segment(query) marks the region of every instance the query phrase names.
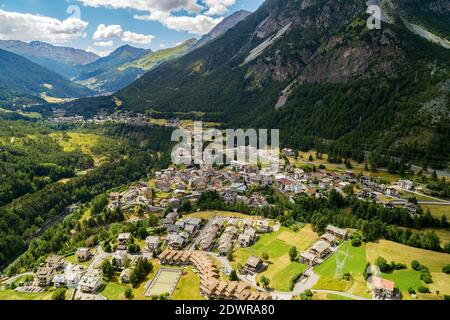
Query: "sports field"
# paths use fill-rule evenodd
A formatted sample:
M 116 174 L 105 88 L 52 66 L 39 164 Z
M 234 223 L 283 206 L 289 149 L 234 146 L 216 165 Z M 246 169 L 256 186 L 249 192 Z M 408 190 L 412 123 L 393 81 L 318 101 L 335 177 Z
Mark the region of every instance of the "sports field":
M 146 296 L 159 296 L 162 294 L 168 293 L 171 297 L 183 272 L 179 269 L 171 268 L 160 268 L 154 279 L 152 281 L 147 289 Z

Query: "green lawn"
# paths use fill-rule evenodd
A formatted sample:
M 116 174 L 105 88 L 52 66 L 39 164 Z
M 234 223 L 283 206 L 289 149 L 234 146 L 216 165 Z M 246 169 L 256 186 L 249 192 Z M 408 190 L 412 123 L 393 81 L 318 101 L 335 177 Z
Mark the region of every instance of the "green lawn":
M 203 296 L 200 295 L 200 277 L 192 271 L 190 267 L 183 270 L 183 274 L 173 294 L 172 299 L 175 300 L 204 300 Z
M 295 275 L 306 270 L 307 266 L 303 264 L 295 262 L 291 262 L 289 256 L 289 251 L 292 246 L 296 246 L 299 252 L 304 250 L 315 242 L 318 237 L 312 230 L 310 225 L 307 225 L 296 233 L 287 228 L 282 227 L 276 232 L 264 234 L 259 239 L 256 244 L 251 247 L 239 249 L 235 253 L 235 260 L 232 264 L 235 268 L 238 264 L 245 265 L 249 256 L 254 255 L 260 257 L 266 252 L 269 256 L 269 265 L 266 271 L 257 276 L 258 281 L 263 275 L 269 278 L 271 282 L 270 286 L 276 290 L 288 292 L 291 278 Z
M 408 292 L 408 288 L 414 288 L 417 292 L 417 288 L 422 285 L 426 285 L 420 280 L 420 273 L 412 269 L 406 269 L 402 270 L 398 270 L 393 272 L 389 274 L 382 273 L 381 277 L 395 282 L 396 287 L 402 292 L 404 298 L 409 296 Z
M 65 257 L 65 260 L 73 264 L 77 264 L 83 266 L 87 268 L 91 263 L 92 261 L 92 259 L 88 261 L 84 262 L 78 262 L 78 261 L 75 254 Z
M 300 273 L 303 273 L 308 267 L 307 265 L 295 262 L 290 264 L 277 273 L 276 271 L 271 279 L 271 281 L 276 288 L 277 290 L 286 292 L 290 290 L 289 289 L 290 282 L 292 278 Z
M 127 287 L 127 286 L 111 282 L 109 282 L 101 293 L 103 296 L 109 300 L 123 300 L 125 299 L 124 292 Z
M 344 261 L 343 268 L 343 274 L 348 272 L 353 275 L 358 274 L 362 274 L 365 268 L 367 262 L 366 259 L 366 246 L 355 247 L 351 246 L 351 242 L 347 242 L 336 253 L 319 266 L 315 268 L 315 272 L 322 276 L 332 278 L 336 278 L 336 273 L 337 265 L 336 260 L 340 261 Z
M 319 280 L 314 287 L 314 289 L 321 289 L 332 290 L 350 293 L 356 295 L 364 297 L 370 297 L 370 295 L 366 292 L 367 288 L 363 275 L 364 270 L 367 262 L 366 257 L 366 246 L 356 247 L 351 246 L 351 242 L 347 242 L 332 256 L 323 263 L 315 268 L 314 271 L 320 276 Z M 337 261 L 343 261 L 342 274 L 350 273 L 351 277 L 350 281 L 338 279 L 336 270 L 337 266 Z
M 328 293 L 327 295 L 327 299 L 330 300 L 355 300 L 353 299 L 339 295 L 335 294 L 332 294 Z
M 0 300 L 50 300 L 53 293 L 49 292 L 33 293 L 29 293 L 17 292 L 13 290 L 0 290 Z

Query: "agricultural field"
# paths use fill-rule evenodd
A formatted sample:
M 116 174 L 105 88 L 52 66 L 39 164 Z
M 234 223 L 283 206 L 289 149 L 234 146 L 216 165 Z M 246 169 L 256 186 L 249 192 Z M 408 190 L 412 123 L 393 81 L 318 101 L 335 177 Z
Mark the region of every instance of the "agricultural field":
M 380 256 L 384 258 L 389 262 L 394 261 L 398 263 L 403 263 L 407 265 L 408 269 L 395 271 L 389 274 L 381 274 L 385 278 L 394 281 L 396 285 L 401 291 L 404 299 L 411 299 L 407 291 L 409 287 L 417 290 L 417 286 L 424 285 L 430 288 L 431 293 L 427 294 L 418 294 L 419 298 L 428 299 L 439 299 L 435 292 L 438 291 L 442 294 L 450 294 L 450 275 L 442 273 L 442 267 L 450 262 L 450 255 L 445 253 L 441 253 L 407 246 L 384 240 L 381 240 L 377 243 L 367 243 L 367 257 L 370 262 L 374 262 L 376 258 Z M 421 281 L 419 272 L 411 269 L 411 260 L 416 260 L 430 269 L 433 280 L 432 284 L 426 284 Z
M 315 232 L 313 232 L 310 225 L 305 225 L 300 231 L 296 232 L 284 227 L 280 227 L 279 231 L 262 235 L 254 246 L 237 250 L 234 255 L 235 259 L 232 266 L 236 267 L 239 264 L 244 265 L 249 257 L 253 255 L 260 257 L 266 252 L 269 256 L 269 265 L 266 271 L 258 275 L 258 281 L 263 275 L 271 279 L 271 287 L 278 291 L 289 291 L 289 286 L 291 278 L 307 269 L 306 265 L 296 262 L 290 262 L 289 251 L 292 246 L 296 246 L 299 252 L 304 250 L 309 247 L 317 240 L 318 236 Z
M 450 263 L 450 254 L 436 252 L 412 247 L 408 246 L 385 240 L 380 240 L 375 243 L 367 243 L 367 260 L 372 263 L 380 256 L 384 258 L 389 262 L 394 261 L 398 263 L 403 263 L 410 267 L 411 260 L 417 260 L 429 268 L 431 272 L 441 272 L 443 266 Z

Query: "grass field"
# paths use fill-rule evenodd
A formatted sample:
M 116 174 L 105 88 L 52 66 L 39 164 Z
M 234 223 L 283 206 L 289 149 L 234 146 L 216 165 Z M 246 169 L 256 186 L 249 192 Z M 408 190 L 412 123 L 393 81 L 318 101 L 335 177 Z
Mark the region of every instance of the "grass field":
M 125 289 L 130 286 L 122 285 L 117 283 L 109 282 L 101 293 L 101 295 L 102 295 L 109 300 L 124 300 L 126 299 L 124 294 L 125 290 Z
M 367 289 L 363 274 L 367 262 L 366 257 L 366 246 L 355 247 L 351 246 L 350 242 L 347 242 L 334 254 L 323 263 L 314 269 L 316 273 L 320 276 L 319 280 L 314 287 L 314 289 L 319 289 L 340 291 L 349 293 L 364 297 L 371 297 L 366 291 Z M 348 281 L 337 278 L 337 265 L 342 262 L 342 274 L 349 273 L 351 274 L 351 280 Z
M 279 291 L 289 291 L 289 285 L 291 278 L 295 275 L 306 270 L 307 266 L 297 262 L 291 262 L 289 256 L 289 251 L 292 246 L 296 246 L 299 252 L 304 250 L 313 244 L 319 236 L 313 232 L 310 225 L 305 225 L 300 231 L 294 232 L 287 228 L 281 227 L 279 231 L 262 235 L 254 246 L 240 249 L 235 252 L 235 260 L 233 263 L 234 268 L 238 264 L 244 265 L 249 257 L 253 255 L 260 257 L 266 252 L 269 256 L 269 265 L 266 271 L 257 276 L 259 280 L 263 274 L 271 280 L 271 287 Z
M 52 133 L 51 135 L 66 152 L 81 150 L 82 153 L 92 156 L 97 166 L 105 161 L 105 156 L 101 154 L 110 146 L 117 145 L 117 142 L 112 139 L 98 135 L 92 134 L 88 134 L 76 132 L 70 132 L 66 133 Z
M 450 231 L 444 229 L 440 229 L 428 228 L 430 229 L 419 230 L 418 232 L 430 231 L 434 231 L 439 237 L 441 242 L 441 246 L 444 247 L 445 244 L 449 242 L 450 242 Z
M 0 290 L 0 300 L 51 300 L 52 292 L 30 293 L 17 292 L 13 290 Z
M 174 300 L 204 300 L 203 296 L 200 295 L 200 277 L 192 271 L 190 267 L 184 270 L 177 287 L 174 292 L 172 298 Z
M 93 261 L 91 260 L 84 262 L 78 262 L 78 261 L 75 254 L 65 257 L 65 260 L 70 263 L 75 264 L 81 265 L 87 268 L 91 263 Z
M 429 209 L 432 216 L 436 218 L 440 218 L 444 215 L 446 216 L 449 221 L 450 219 L 450 206 L 436 205 L 421 205 L 421 206 L 425 213 L 428 209 Z
M 408 246 L 385 240 L 380 240 L 376 243 L 367 243 L 367 259 L 372 263 L 380 256 L 384 258 L 389 262 L 394 261 L 398 263 L 404 263 L 409 267 L 412 260 L 417 260 L 428 267 L 431 272 L 441 272 L 443 265 L 450 263 L 450 254 L 436 252 L 412 247 Z
M 398 270 L 391 273 L 390 274 L 382 273 L 381 277 L 390 280 L 394 282 L 397 288 L 401 291 L 404 298 L 409 298 L 408 288 L 412 288 L 416 290 L 420 286 L 425 284 L 420 280 L 420 274 L 418 271 L 411 269 L 406 269 L 404 270 Z
M 417 194 L 412 192 L 404 191 L 399 191 L 400 195 L 404 196 L 405 198 L 414 197 L 419 201 L 428 201 L 432 202 L 441 201 L 445 201 L 438 198 L 433 197 L 421 194 Z
M 347 242 L 332 256 L 323 263 L 314 269 L 319 275 L 331 278 L 336 278 L 337 261 L 339 262 L 343 261 L 343 266 L 342 273 L 346 273 L 348 272 L 353 275 L 362 274 L 365 268 L 367 262 L 366 259 L 366 246 L 355 247 L 351 246 L 351 242 Z

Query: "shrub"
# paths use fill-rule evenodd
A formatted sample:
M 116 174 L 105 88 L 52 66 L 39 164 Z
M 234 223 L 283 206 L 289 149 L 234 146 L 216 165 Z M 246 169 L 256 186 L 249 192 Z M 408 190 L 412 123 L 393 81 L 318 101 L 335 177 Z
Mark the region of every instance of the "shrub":
M 421 273 L 420 279 L 426 283 L 427 284 L 434 282 L 432 280 L 432 279 L 431 275 L 428 273 Z
M 358 247 L 361 246 L 362 242 L 361 239 L 357 238 L 353 238 L 351 241 L 351 245 L 354 247 Z
M 447 273 L 445 274 L 450 274 L 450 264 L 446 264 L 448 265 L 444 265 L 442 268 L 442 272 Z
M 348 272 L 344 274 L 343 277 L 344 280 L 349 281 L 351 280 L 351 274 Z
M 56 290 L 55 290 L 52 295 L 52 300 L 65 300 L 66 289 L 64 288 L 60 288 Z
M 387 263 L 387 262 L 384 258 L 380 257 L 378 257 L 375 262 L 375 265 L 379 268 L 381 272 L 385 273 L 389 273 L 393 270 L 392 269 L 391 265 Z
M 408 292 L 410 295 L 415 294 L 416 294 L 416 291 L 412 288 L 408 288 Z
M 450 300 L 450 295 L 444 295 L 444 300 Z
M 413 260 L 411 263 L 411 265 L 412 269 L 413 269 L 417 271 L 419 271 L 421 265 L 420 264 L 417 260 Z
M 133 297 L 132 291 L 131 288 L 126 288 L 124 292 L 125 298 L 130 299 Z
M 301 300 L 312 300 L 313 294 L 311 290 L 309 289 L 306 290 L 301 294 L 300 295 Z
M 294 246 L 292 246 L 289 251 L 289 254 L 291 262 L 294 262 L 296 260 L 298 253 L 298 251 L 296 247 Z
M 418 292 L 421 293 L 430 293 L 430 291 L 428 287 L 424 286 L 419 286 L 418 288 Z
M 400 270 L 407 269 L 407 266 L 405 264 L 399 263 L 391 262 L 391 268 L 395 270 Z
M 289 289 L 291 291 L 293 291 L 296 283 L 303 275 L 303 273 L 300 273 L 295 275 L 291 278 L 289 286 Z

